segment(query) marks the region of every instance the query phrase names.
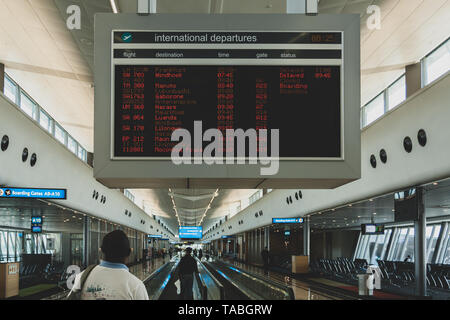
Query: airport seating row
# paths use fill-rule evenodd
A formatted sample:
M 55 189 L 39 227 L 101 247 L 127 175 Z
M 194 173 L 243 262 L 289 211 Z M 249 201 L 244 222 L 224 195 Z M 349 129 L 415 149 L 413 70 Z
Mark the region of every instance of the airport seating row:
M 326 259 L 322 258 L 311 262 L 310 266 L 312 272 L 320 274 L 324 274 L 336 278 L 340 279 L 357 280 L 357 274 L 362 272 L 369 265 L 365 259 L 355 259 L 354 261 L 348 258 Z
M 336 259 L 320 259 L 311 262 L 310 266 L 312 272 L 338 279 L 345 280 L 357 280 L 357 274 L 361 273 L 365 273 L 369 263 L 364 259 L 355 259 L 354 261 L 348 258 L 338 258 Z M 387 284 L 402 288 L 414 285 L 415 281 L 415 267 L 413 262 L 396 261 L 376 260 L 381 272 L 381 276 L 385 285 Z M 427 264 L 427 284 L 429 288 L 444 290 L 450 290 L 450 265 Z
M 410 262 L 394 261 L 377 260 L 378 266 L 380 267 L 382 278 L 390 282 L 391 284 L 399 286 L 407 286 L 415 282 L 415 271 L 414 263 Z M 450 290 L 450 265 L 427 264 L 427 287 L 448 290 Z

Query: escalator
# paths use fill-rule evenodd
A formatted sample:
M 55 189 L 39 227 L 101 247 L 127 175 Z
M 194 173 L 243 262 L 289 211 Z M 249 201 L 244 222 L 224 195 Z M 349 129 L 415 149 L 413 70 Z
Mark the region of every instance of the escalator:
M 225 300 L 294 300 L 295 298 L 292 288 L 270 280 L 244 270 L 238 268 L 225 262 L 216 260 L 217 261 L 206 262 L 204 263 L 208 270 L 222 282 L 225 286 Z
M 199 273 L 195 275 L 193 285 L 193 296 L 194 300 L 272 300 L 290 300 L 295 298 L 291 288 L 279 284 L 242 270 L 221 261 L 206 262 L 202 262 L 196 259 Z M 178 265 L 180 260 L 177 258 L 162 266 L 148 277 L 144 281 L 150 300 L 180 300 L 175 283 L 178 278 Z

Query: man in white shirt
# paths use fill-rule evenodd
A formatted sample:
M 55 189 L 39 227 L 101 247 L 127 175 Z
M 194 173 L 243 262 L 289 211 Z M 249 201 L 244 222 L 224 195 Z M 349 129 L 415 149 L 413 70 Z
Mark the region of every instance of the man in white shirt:
M 81 300 L 149 300 L 146 288 L 142 281 L 132 274 L 129 271 L 125 264 L 131 252 L 129 240 L 124 232 L 120 230 L 116 230 L 104 236 L 101 248 L 104 256 L 104 260 L 90 272 L 86 280 L 81 293 Z M 76 276 L 73 288 L 72 290 L 80 290 L 80 283 L 82 272 Z

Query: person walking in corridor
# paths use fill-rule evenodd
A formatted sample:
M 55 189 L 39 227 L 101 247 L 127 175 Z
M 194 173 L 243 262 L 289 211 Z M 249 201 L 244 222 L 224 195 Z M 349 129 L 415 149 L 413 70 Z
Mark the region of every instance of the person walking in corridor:
M 194 273 L 199 273 L 197 265 L 197 261 L 193 258 L 191 254 L 193 248 L 187 247 L 185 251 L 185 256 L 182 257 L 179 263 L 179 276 L 181 284 L 181 298 L 184 300 L 193 300 L 193 287 Z

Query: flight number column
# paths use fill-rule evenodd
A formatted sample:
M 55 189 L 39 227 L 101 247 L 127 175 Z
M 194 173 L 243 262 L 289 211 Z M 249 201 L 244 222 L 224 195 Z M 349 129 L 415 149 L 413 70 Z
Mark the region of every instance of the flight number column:
M 122 101 L 120 117 L 121 123 L 121 146 L 122 152 L 126 154 L 139 153 L 144 153 L 144 134 L 145 126 L 144 122 L 145 90 L 145 74 L 149 69 L 145 67 L 126 67 L 121 70 L 122 82 Z

